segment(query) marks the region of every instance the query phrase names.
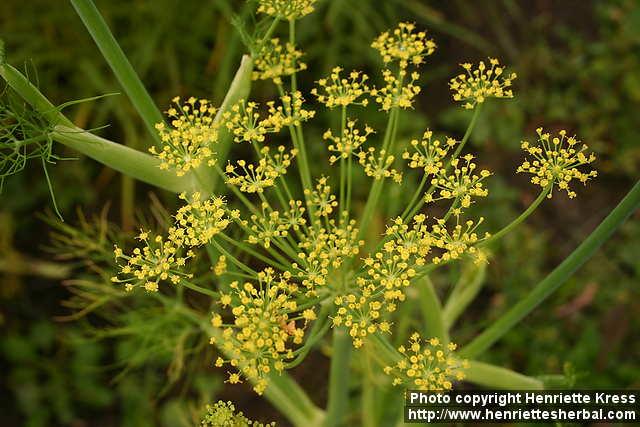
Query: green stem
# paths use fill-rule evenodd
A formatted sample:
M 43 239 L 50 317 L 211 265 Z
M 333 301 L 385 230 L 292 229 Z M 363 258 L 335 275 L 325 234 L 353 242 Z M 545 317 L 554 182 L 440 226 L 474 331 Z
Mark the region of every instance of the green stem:
M 264 47 L 265 42 L 269 40 L 272 35 L 277 27 L 278 23 L 279 23 L 280 19 L 279 17 L 275 17 L 274 19 L 267 30 L 260 43 L 260 49 L 263 45 Z
M 470 361 L 468 370 L 465 371 L 466 376 L 465 380 L 478 385 L 493 389 L 522 390 L 540 390 L 544 389 L 544 385 L 542 381 L 507 369 L 476 361 Z
M 257 272 L 243 263 L 227 251 L 219 244 L 213 238 L 210 242 L 216 249 L 239 268 L 244 271 L 248 274 L 255 278 L 258 276 Z
M 153 156 L 97 136 L 77 127 L 67 118 L 21 73 L 9 64 L 0 63 L 0 75 L 9 85 L 16 92 L 50 123 L 54 130 L 50 135 L 53 139 L 111 168 L 134 178 L 169 191 L 180 193 L 185 191 L 189 192 L 199 188 L 197 180 L 192 172 L 178 178 L 172 171 L 166 171 L 159 169 L 160 161 Z M 251 69 L 251 60 L 245 56 L 220 110 L 227 108 L 242 96 L 246 96 L 249 89 Z M 204 193 L 209 193 L 211 188 L 199 189 Z
M 477 337 L 469 344 L 460 351 L 464 357 L 475 357 L 487 349 L 532 311 L 567 280 L 577 269 L 581 267 L 612 234 L 632 213 L 640 207 L 640 180 L 634 186 L 624 198 L 586 239 L 557 267 L 543 280 L 535 286 L 533 290 L 522 300 L 501 317 L 491 326 Z
M 303 178 L 303 183 L 305 188 L 312 189 L 312 177 L 309 165 L 304 136 L 301 123 L 294 127 L 297 137 L 299 154 L 298 152 L 298 162 Z M 289 22 L 289 40 L 291 45 L 295 46 L 296 38 L 296 21 L 292 18 Z M 294 72 L 291 76 L 291 92 L 293 95 L 297 90 L 297 72 Z M 309 206 L 310 212 L 312 215 L 315 211 L 315 207 Z
M 6 63 L 0 63 L 0 75 L 14 91 L 26 101 L 52 125 L 61 124 L 70 127 L 75 127 L 72 122 L 61 113 L 58 108 L 53 105 L 23 74 L 12 66 Z
M 345 414 L 348 408 L 349 375 L 350 367 L 350 361 L 352 350 L 352 341 L 345 327 L 336 327 L 333 332 L 333 347 L 331 360 L 327 414 L 325 421 L 325 427 L 336 427 L 345 425 Z
M 438 337 L 445 346 L 449 341 L 449 335 L 444 323 L 443 319 L 441 302 L 429 277 L 425 276 L 422 280 L 421 286 L 419 286 L 418 303 L 424 319 L 424 325 L 425 338 Z
M 478 104 L 474 110 L 471 120 L 463 137 L 461 141 L 456 150 L 450 159 L 454 159 L 458 157 L 462 151 L 475 127 L 480 111 L 482 107 L 482 104 Z
M 481 105 L 477 105 L 475 109 L 471 119 L 463 137 L 455 152 L 450 158 L 449 162 L 445 165 L 445 172 L 448 171 L 451 165 L 451 160 L 455 159 L 462 151 L 464 147 L 468 141 L 475 127 L 481 109 Z M 421 198 L 415 206 L 411 209 L 407 215 L 403 214 L 402 218 L 406 220 L 407 218 L 411 218 L 425 203 L 424 198 Z M 435 185 L 431 185 L 425 194 L 430 194 L 435 190 Z
M 222 119 L 222 115 L 238 102 L 242 99 L 246 99 L 249 95 L 251 88 L 251 79 L 253 68 L 253 60 L 249 55 L 243 55 L 240 65 L 233 79 L 225 97 L 215 118 L 216 123 Z M 232 143 L 232 136 L 227 130 L 223 130 L 215 147 L 218 163 L 224 165 L 227 160 Z M 215 191 L 220 181 L 218 175 L 212 176 L 212 186 Z
M 463 271 L 460 278 L 454 287 L 443 309 L 442 315 L 445 328 L 449 330 L 459 316 L 477 295 L 481 288 L 486 276 L 486 264 L 482 263 L 479 267 L 473 263 L 469 263 Z
M 349 155 L 348 159 L 347 160 L 347 187 L 346 206 L 346 210 L 351 216 L 350 211 L 352 195 L 352 165 L 353 161 L 352 159 L 352 155 Z
M 415 329 L 414 325 L 416 318 L 414 315 L 415 309 L 421 292 L 418 286 L 409 286 L 406 290 L 406 298 L 404 302 L 398 306 L 395 316 L 394 324 L 395 328 L 392 336 L 394 345 L 398 346 L 406 341 L 406 340 L 413 328 Z
M 422 178 L 420 183 L 416 189 L 410 201 L 401 215 L 401 218 L 406 218 L 406 215 L 411 211 L 414 206 L 414 205 L 420 196 L 424 187 L 426 184 L 427 179 L 429 175 L 425 173 Z
M 190 282 L 186 280 L 182 280 L 180 283 L 185 287 L 192 290 L 197 292 L 217 299 L 220 296 L 218 292 L 209 289 L 203 288 Z
M 375 180 L 372 186 L 363 211 L 359 225 L 359 239 L 362 238 L 368 229 L 369 224 L 373 218 L 376 207 L 383 188 L 384 179 L 378 179 L 380 180 Z M 395 132 L 396 128 L 395 123 L 397 119 L 398 111 L 397 107 L 394 107 L 390 114 L 382 146 L 382 149 L 386 151 L 389 146 L 392 145 L 389 141 L 395 137 Z
M 289 41 L 291 45 L 295 47 L 296 38 L 295 21 L 296 20 L 293 19 L 289 20 Z M 297 91 L 297 79 L 296 72 L 294 72 L 291 76 L 291 85 L 292 93 Z M 295 63 L 294 65 L 294 70 L 295 68 Z
M 340 156 L 340 180 L 339 203 L 339 214 L 346 210 L 346 183 L 346 169 L 345 160 L 341 153 Z M 341 130 L 340 137 L 343 142 L 344 138 L 346 123 L 346 106 L 343 106 L 341 110 Z
M 323 411 L 316 407 L 305 392 L 289 375 L 273 373 L 269 377 L 269 384 L 265 393 L 265 397 L 284 415 L 297 427 L 310 427 L 322 425 L 325 416 Z
M 505 227 L 482 242 L 478 245 L 479 247 L 486 246 L 490 243 L 495 241 L 501 238 L 507 234 L 511 231 L 517 226 L 529 217 L 537 208 L 547 196 L 551 190 L 551 186 L 544 188 L 543 190 L 529 207 L 525 211 L 509 224 Z
M 115 170 L 139 180 L 176 193 L 180 193 L 184 191 L 194 191 L 197 187 L 197 182 L 191 174 L 180 177 L 169 171 L 160 170 L 160 161 L 152 156 L 120 144 L 118 144 L 78 128 L 56 125 L 51 135 L 53 139 Z
M 362 423 L 362 427 L 377 427 L 378 423 L 379 407 L 376 403 L 376 392 L 380 390 L 375 383 L 375 374 L 376 370 L 373 364 L 372 357 L 369 350 L 362 352 L 362 356 L 364 363 L 364 367 L 362 375 L 361 413 Z
M 287 364 L 287 369 L 290 369 L 299 365 L 306 357 L 309 352 L 315 345 L 326 333 L 331 324 L 331 322 L 328 316 L 332 308 L 330 304 L 324 304 L 321 309 L 320 313 L 315 321 L 309 333 L 309 336 L 303 347 L 301 347 L 299 352 L 294 360 Z
M 154 103 L 135 71 L 118 44 L 92 0 L 70 0 L 77 13 L 80 17 L 93 39 L 132 103 L 142 118 L 149 132 L 158 144 L 162 144 L 154 125 L 163 121 L 162 115 Z
M 223 233 L 218 234 L 225 240 L 235 246 L 239 249 L 252 256 L 268 264 L 273 267 L 278 269 L 282 271 L 288 271 L 290 268 L 283 264 L 269 258 L 261 254 L 253 249 L 249 245 L 232 238 Z M 283 258 L 280 258 L 280 261 L 287 261 Z
M 384 336 L 380 333 L 375 333 L 368 336 L 368 342 L 374 345 L 376 349 L 375 353 L 379 361 L 384 363 L 388 365 L 393 365 L 403 357 Z

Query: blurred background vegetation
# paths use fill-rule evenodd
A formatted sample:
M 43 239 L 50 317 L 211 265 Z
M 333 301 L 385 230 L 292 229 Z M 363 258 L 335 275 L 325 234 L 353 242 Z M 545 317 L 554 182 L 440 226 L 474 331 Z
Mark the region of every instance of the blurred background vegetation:
M 520 158 L 519 141 L 540 126 L 574 132 L 597 152 L 600 175 L 571 202 L 559 194 L 543 206 L 530 221 L 504 240 L 488 267 L 486 283 L 478 299 L 462 317 L 452 336 L 462 344 L 513 304 L 558 263 L 598 224 L 638 177 L 640 139 L 637 112 L 640 105 L 640 2 L 633 0 L 493 0 L 489 1 L 371 0 L 321 0 L 317 12 L 304 19 L 299 38 L 311 71 L 302 75 L 304 89 L 336 65 L 366 70 L 371 76 L 380 66 L 370 43 L 375 35 L 405 19 L 427 28 L 440 47 L 423 68 L 423 91 L 410 118 L 403 118 L 402 138 L 419 135 L 426 126 L 460 137 L 470 117 L 451 101 L 446 81 L 458 71 L 456 64 L 496 56 L 518 73 L 515 100 L 488 103 L 471 140 L 481 165 L 497 172 L 490 182 L 490 197 L 474 208 L 487 218 L 487 229 L 497 229 L 524 208 L 537 195 L 524 177 L 513 175 Z M 122 177 L 87 159 L 80 161 L 62 161 L 49 167 L 58 206 L 66 222 L 62 224 L 51 215 L 51 200 L 40 162 L 29 163 L 24 172 L 7 180 L 0 196 L 0 396 L 0 424 L 34 426 L 189 426 L 203 405 L 220 397 L 235 400 L 239 408 L 264 420 L 279 419 L 269 406 L 242 388 L 225 389 L 220 372 L 211 368 L 207 338 L 180 325 L 181 319 L 138 302 L 134 309 L 124 303 L 118 290 L 112 290 L 110 305 L 97 310 L 78 311 L 80 296 L 72 285 L 80 280 L 98 287 L 99 278 L 111 275 L 99 260 L 111 257 L 111 240 L 133 230 L 139 222 L 162 217 L 176 203 L 173 197 Z M 637 213 L 565 287 L 506 336 L 484 359 L 531 375 L 562 374 L 576 387 L 640 387 L 640 298 L 640 224 Z M 163 109 L 174 95 L 192 95 L 220 101 L 245 49 L 231 22 L 235 14 L 251 20 L 246 2 L 235 0 L 95 0 L 98 7 L 158 105 Z M 54 104 L 120 91 L 118 84 L 70 5 L 65 2 L 4 0 L 0 4 L 0 36 L 5 40 L 8 61 L 27 72 Z M 122 94 L 76 105 L 65 110 L 81 128 L 102 128 L 97 133 L 135 147 L 147 136 L 130 103 Z M 327 359 L 316 354 L 293 372 L 303 384 L 321 384 L 326 376 Z M 252 95 L 259 100 L 274 94 L 267 85 L 257 85 Z M 450 280 L 444 272 L 433 279 L 444 295 Z M 129 323 L 146 324 L 145 334 L 132 333 Z M 389 193 L 388 204 L 402 203 L 402 193 Z M 322 405 L 325 391 L 319 386 L 313 396 Z M 318 136 L 312 155 L 324 156 Z M 94 262 L 79 261 L 89 251 Z M 58 146 L 59 154 L 73 155 Z M 92 310 L 104 303 L 94 300 Z

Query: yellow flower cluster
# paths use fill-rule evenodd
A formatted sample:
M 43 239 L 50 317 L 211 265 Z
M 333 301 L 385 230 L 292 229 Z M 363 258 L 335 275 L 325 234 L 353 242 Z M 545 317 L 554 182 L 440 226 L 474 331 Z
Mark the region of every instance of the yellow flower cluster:
M 255 245 L 260 245 L 267 249 L 271 247 L 271 242 L 282 243 L 279 238 L 288 236 L 292 230 L 297 233 L 306 225 L 306 218 L 304 217 L 305 209 L 301 200 L 289 200 L 289 209 L 283 212 L 273 210 L 266 201 L 261 204 L 262 214 L 253 214 L 250 218 L 252 225 L 248 227 L 249 221 L 243 221 L 243 226 L 250 232 L 246 241 Z
M 447 155 L 450 149 L 457 144 L 457 141 L 451 138 L 447 138 L 444 144 L 438 139 L 432 140 L 432 130 L 426 130 L 423 135 L 420 141 L 414 139 L 410 142 L 414 152 L 410 153 L 407 149 L 403 154 L 403 159 L 408 160 L 408 167 L 416 169 L 423 169 L 426 175 L 437 175 L 443 168 L 443 160 Z
M 293 20 L 306 16 L 314 11 L 314 4 L 318 0 L 260 0 L 258 10 L 258 12 L 282 19 Z
M 189 98 L 186 103 L 182 104 L 179 97 L 173 99 L 175 106 L 166 111 L 170 124 L 169 128 L 163 122 L 155 125 L 163 144 L 161 151 L 152 146 L 149 151 L 161 161 L 160 169 L 174 169 L 178 176 L 182 176 L 190 170 L 199 167 L 204 161 L 209 165 L 215 164 L 215 154 L 212 150 L 212 146 L 218 142 L 218 126 L 214 120 L 217 110 L 205 99 L 198 100 L 193 97 Z
M 282 211 L 274 210 L 266 201 L 261 204 L 261 214 L 252 214 L 249 221 L 243 221 L 243 227 L 249 231 L 247 242 L 268 249 L 274 244 L 280 249 L 289 247 L 295 251 L 290 271 L 305 288 L 308 296 L 314 295 L 317 286 L 325 286 L 328 275 L 342 266 L 343 260 L 356 255 L 364 242 L 358 239 L 358 231 L 355 220 L 347 221 L 343 219 L 337 224 L 332 217 L 337 206 L 336 196 L 332 194 L 326 178 L 320 178 L 315 188 L 306 192 L 310 205 L 315 208 L 315 216 L 312 221 L 311 226 L 307 226 L 306 211 L 301 200 L 289 200 L 288 210 Z M 294 246 L 289 246 L 292 241 L 290 237 L 295 235 Z
M 476 264 L 487 263 L 487 254 L 482 250 L 477 248 L 477 244 L 490 237 L 489 233 L 485 233 L 483 237 L 479 237 L 476 230 L 485 218 L 481 218 L 475 223 L 471 220 L 466 221 L 464 226 L 458 222 L 451 232 L 446 228 L 444 220 L 439 220 L 432 227 L 433 246 L 442 250 L 441 255 L 433 257 L 432 263 L 436 264 L 458 259 L 465 255 L 469 256 Z
M 470 154 L 466 154 L 462 159 L 456 158 L 451 161 L 451 165 L 454 169 L 450 174 L 444 169 L 440 169 L 435 177 L 431 182 L 432 186 L 439 190 L 439 194 L 436 198 L 430 193 L 425 196 L 425 202 L 429 202 L 446 199 L 456 199 L 462 208 L 468 208 L 471 204 L 471 197 L 487 197 L 488 191 L 481 182 L 492 174 L 487 170 L 481 170 L 479 175 L 473 174 L 477 166 L 472 161 L 474 157 Z M 460 210 L 456 210 L 454 214 L 460 214 Z
M 270 248 L 273 240 L 278 238 L 287 236 L 291 227 L 280 215 L 279 211 L 272 210 L 266 202 L 261 204 L 262 210 L 262 214 L 260 215 L 253 214 L 250 218 L 253 223 L 251 227 L 252 234 L 248 236 L 247 241 L 252 244 L 259 244 L 266 248 Z
M 305 212 L 306 210 L 303 206 L 303 202 L 300 200 L 288 200 L 289 208 L 282 217 L 282 222 L 285 224 L 291 229 L 297 232 L 302 227 L 306 224 Z
M 453 99 L 456 101 L 464 102 L 464 108 L 469 109 L 473 109 L 478 104 L 482 104 L 486 98 L 512 98 L 513 94 L 512 90 L 508 89 L 517 76 L 514 72 L 508 75 L 503 75 L 504 69 L 496 58 L 489 58 L 490 67 L 488 69 L 484 62 L 480 61 L 477 68 L 473 69 L 473 65 L 469 63 L 460 64 L 465 70 L 467 74 L 460 74 L 450 80 L 449 86 L 453 93 Z
M 356 128 L 356 120 L 347 120 L 345 129 L 340 136 L 334 135 L 330 129 L 323 134 L 323 139 L 333 142 L 328 147 L 329 151 L 332 152 L 338 153 L 338 155 L 331 155 L 329 159 L 330 163 L 334 164 L 338 159 L 342 158 L 346 159 L 353 155 L 355 151 L 363 144 L 365 143 L 369 135 L 375 132 L 373 130 L 370 126 L 365 126 L 363 130 Z
M 233 136 L 234 142 L 238 143 L 245 142 L 253 143 L 257 142 L 259 143 L 265 141 L 265 135 L 270 132 L 276 132 L 280 130 L 270 128 L 268 119 L 262 119 L 258 110 L 258 104 L 254 102 L 248 102 L 241 100 L 233 105 L 229 111 L 224 112 L 223 116 L 224 122 L 224 126 L 230 131 Z
M 188 201 L 187 204 L 179 208 L 175 216 L 175 222 L 179 229 L 184 231 L 185 244 L 189 246 L 200 246 L 209 243 L 212 238 L 223 230 L 228 226 L 230 221 L 226 216 L 226 201 L 221 197 L 215 196 L 203 201 L 199 192 L 195 192 L 189 197 L 184 193 L 179 196 L 182 200 Z
M 120 273 L 127 278 L 121 278 L 117 276 L 112 277 L 111 281 L 117 283 L 124 283 L 126 291 L 131 291 L 136 287 L 142 286 L 147 292 L 157 292 L 160 281 L 170 281 L 174 284 L 179 283 L 182 278 L 188 278 L 192 276 L 184 273 L 180 270 L 185 266 L 187 260 L 193 256 L 193 252 L 189 249 L 186 254 L 182 255 L 181 245 L 171 238 L 165 239 L 160 235 L 150 236 L 149 232 L 142 230 L 136 238 L 142 243 L 142 249 L 136 247 L 130 255 L 124 254 L 121 248 L 116 245 L 114 251 L 116 262 L 123 259 L 126 263 L 120 266 Z
M 375 39 L 371 46 L 379 52 L 385 64 L 398 60 L 400 68 L 405 69 L 409 64 L 417 66 L 421 65 L 424 61 L 424 57 L 432 54 L 436 48 L 435 42 L 431 39 L 427 39 L 425 31 L 419 32 L 414 32 L 416 26 L 411 23 L 400 23 L 397 28 L 390 32 L 388 31 L 383 33 Z
M 205 414 L 201 421 L 201 427 L 276 427 L 274 422 L 266 424 L 261 423 L 250 420 L 244 416 L 243 411 L 236 412 L 236 409 L 232 402 L 219 401 L 212 406 L 207 405 Z
M 311 190 L 306 188 L 304 192 L 308 199 L 310 204 L 316 208 L 315 215 L 319 217 L 326 217 L 330 216 L 338 205 L 335 195 L 331 193 L 331 187 L 327 184 L 328 180 L 326 177 L 321 177 L 317 182 L 315 189 Z
M 284 146 L 279 146 L 276 154 L 270 155 L 270 147 L 266 146 L 259 150 L 261 157 L 256 166 L 253 164 L 247 164 L 246 160 L 238 160 L 235 166 L 230 163 L 226 166 L 225 172 L 227 177 L 226 182 L 230 185 L 238 186 L 240 191 L 248 193 L 263 193 L 264 189 L 275 185 L 275 180 L 279 177 L 285 175 L 292 160 L 297 155 L 297 150 L 293 149 L 286 153 Z M 239 167 L 244 173 L 236 172 Z
M 333 108 L 337 106 L 345 107 L 352 104 L 365 106 L 369 103 L 366 98 L 359 101 L 359 98 L 368 93 L 370 89 L 366 83 L 368 79 L 367 75 L 357 71 L 352 71 L 347 79 L 339 74 L 344 70 L 340 67 L 335 67 L 332 71 L 328 79 L 322 79 L 318 81 L 318 88 L 313 88 L 310 93 L 317 97 L 317 101 L 324 104 L 329 108 Z
M 336 314 L 332 319 L 333 325 L 337 327 L 342 325 L 348 328 L 355 348 L 360 348 L 364 343 L 364 339 L 368 335 L 378 332 L 390 332 L 391 324 L 385 320 L 380 320 L 381 312 L 384 308 L 387 312 L 395 311 L 395 303 L 392 308 L 378 300 L 371 299 L 371 292 L 362 284 L 366 282 L 364 279 L 358 278 L 358 285 L 366 291 L 361 295 L 351 294 L 336 297 L 334 302 L 338 307 Z M 404 294 L 400 291 L 386 291 L 385 294 L 397 294 L 402 297 L 392 299 L 404 301 Z
M 401 346 L 397 349 L 403 357 L 394 365 L 385 367 L 384 372 L 394 378 L 392 382 L 393 385 L 402 385 L 408 388 L 429 391 L 446 391 L 451 390 L 453 381 L 462 381 L 465 377 L 464 371 L 469 366 L 466 360 L 460 360 L 453 356 L 456 346 L 453 342 L 446 345 L 440 343 L 438 337 L 423 341 L 418 333 L 414 333 L 409 340 L 408 348 Z
M 597 176 L 597 171 L 593 170 L 583 172 L 578 168 L 591 164 L 597 159 L 593 153 L 587 153 L 588 146 L 579 142 L 574 136 L 568 138 L 565 130 L 561 130 L 558 135 L 551 138 L 549 133 L 543 133 L 543 128 L 537 128 L 538 145 L 532 145 L 524 140 L 521 145 L 523 150 L 532 156 L 534 160 L 525 160 L 522 165 L 518 167 L 517 172 L 532 173 L 531 182 L 543 188 L 552 187 L 547 197 L 552 198 L 553 185 L 557 185 L 560 189 L 566 191 L 570 198 L 576 197 L 576 193 L 570 189 L 569 185 L 573 180 L 577 180 L 584 184 L 590 179 Z
M 471 220 L 464 227 L 457 224 L 451 233 L 446 229 L 444 220 L 439 220 L 429 228 L 426 222 L 426 216 L 422 214 L 414 215 L 412 225 L 407 224 L 398 216 L 386 230 L 386 238 L 381 250 L 364 259 L 364 271 L 357 276 L 355 291 L 336 297 L 334 301 L 338 308 L 333 320 L 334 327 L 343 325 L 348 328 L 356 348 L 362 346 L 366 337 L 375 332 L 388 332 L 391 324 L 383 317 L 384 312 L 390 313 L 395 311 L 398 303 L 406 300 L 405 288 L 409 286 L 412 280 L 418 273 L 419 269 L 427 264 L 427 258 L 435 248 L 440 254 L 431 258 L 430 262 L 435 264 L 468 255 L 476 262 L 486 261 L 486 255 L 474 245 L 480 242 L 475 230 L 482 221 L 475 225 Z
M 383 70 L 383 78 L 386 84 L 381 88 L 374 88 L 370 90 L 370 94 L 381 107 L 382 111 L 388 111 L 393 107 L 397 107 L 405 109 L 412 108 L 414 98 L 421 90 L 420 86 L 414 84 L 419 78 L 418 73 L 414 72 L 410 74 L 411 80 L 405 84 L 404 80 L 406 76 L 406 70 L 400 70 L 400 78 L 394 76 L 390 70 Z
M 168 230 L 166 238 L 160 235 L 152 236 L 146 231 L 141 231 L 137 238 L 142 244 L 141 248 L 135 247 L 131 254 L 127 255 L 116 245 L 114 251 L 116 261 L 125 260 L 125 264 L 120 265 L 119 275 L 112 277 L 112 281 L 118 283 L 125 283 L 125 290 L 130 291 L 139 286 L 143 286 L 145 290 L 152 292 L 158 291 L 159 282 L 166 281 L 176 284 L 183 279 L 188 279 L 193 276 L 182 272 L 187 260 L 195 255 L 191 248 L 206 244 L 229 225 L 230 221 L 226 214 L 226 204 L 223 198 L 216 196 L 203 200 L 200 194 L 196 192 L 188 196 L 182 193 L 179 198 L 188 202 L 179 209 L 174 217 L 174 223 Z
M 297 50 L 293 44 L 287 43 L 283 46 L 278 38 L 272 39 L 262 47 L 254 61 L 255 70 L 252 75 L 252 80 L 272 80 L 277 85 L 282 85 L 282 77 L 291 75 L 299 71 L 304 71 L 307 67 L 305 63 L 298 61 L 303 55 L 302 51 Z
M 374 147 L 370 147 L 366 151 L 364 149 L 358 153 L 358 158 L 359 164 L 363 166 L 366 175 L 378 180 L 386 178 L 392 178 L 397 183 L 402 183 L 402 173 L 391 167 L 395 159 L 393 155 L 387 156 L 385 150 L 381 150 L 378 156 L 376 156 Z
M 296 322 L 305 316 L 291 316 L 297 309 L 297 305 L 291 296 L 298 292 L 298 286 L 290 281 L 290 274 L 285 274 L 276 278 L 272 269 L 266 269 L 258 274 L 258 285 L 248 282 L 241 285 L 236 281 L 231 284 L 232 295 L 221 295 L 221 302 L 223 306 L 231 305 L 232 323 L 224 324 L 221 314 L 214 314 L 212 318 L 212 326 L 221 330 L 220 338 L 212 337 L 210 342 L 217 345 L 229 358 L 225 360 L 220 356 L 214 363 L 218 367 L 228 364 L 254 383 L 254 390 L 261 395 L 268 385 L 267 376 L 273 370 L 280 373 L 285 367 L 285 362 L 293 358 L 293 352 L 289 344 L 302 344 L 306 319 L 301 327 Z M 239 373 L 229 373 L 228 383 L 241 383 Z M 306 318 L 315 317 L 307 311 Z
M 337 297 L 334 302 L 339 307 L 332 321 L 335 326 L 343 325 L 348 328 L 356 348 L 362 346 L 367 335 L 377 332 L 389 332 L 391 324 L 382 317 L 383 311 L 390 313 L 396 311 L 397 303 L 405 300 L 405 288 L 410 285 L 412 279 L 417 273 L 416 268 L 424 265 L 434 243 L 433 239 L 429 232 L 425 215 L 416 215 L 411 227 L 403 222 L 401 218 L 396 218 L 391 226 L 387 227 L 386 234 L 387 240 L 380 251 L 364 259 L 364 273 L 356 278 L 357 292 Z
M 226 256 L 222 255 L 221 255 L 216 263 L 213 268 L 214 274 L 219 277 L 226 273 L 227 269 L 227 263 Z
M 296 126 L 311 119 L 315 116 L 315 111 L 311 110 L 306 110 L 301 107 L 305 101 L 300 91 L 296 91 L 291 94 L 286 94 L 280 97 L 281 105 L 277 107 L 273 101 L 267 102 L 268 110 L 270 116 L 264 121 L 277 132 L 284 127 L 292 126 Z
M 263 193 L 265 188 L 273 186 L 277 175 L 274 171 L 267 167 L 265 159 L 261 159 L 256 167 L 254 164 L 249 164 L 244 160 L 237 160 L 237 167 L 229 163 L 225 170 L 227 177 L 226 182 L 231 185 L 238 186 L 242 192 L 253 193 Z M 244 172 L 242 175 L 235 170 L 239 167 Z
M 359 230 L 355 227 L 356 221 L 352 220 L 347 223 L 342 223 L 338 227 L 333 219 L 327 221 L 327 227 L 321 227 L 319 220 L 314 227 L 309 228 L 308 232 L 300 238 L 299 246 L 302 251 L 297 255 L 301 259 L 300 263 L 293 263 L 292 268 L 298 273 L 294 273 L 306 289 L 308 296 L 315 295 L 316 286 L 324 286 L 332 271 L 338 270 L 342 265 L 344 260 L 357 255 L 364 241 L 358 239 Z

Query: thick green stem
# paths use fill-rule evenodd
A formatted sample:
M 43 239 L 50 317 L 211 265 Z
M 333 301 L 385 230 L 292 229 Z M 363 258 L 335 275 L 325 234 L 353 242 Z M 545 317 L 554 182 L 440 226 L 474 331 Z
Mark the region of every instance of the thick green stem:
M 443 319 L 441 302 L 429 277 L 425 276 L 419 283 L 419 293 L 418 297 L 419 307 L 424 319 L 424 326 L 425 338 L 437 337 L 445 344 L 449 342 L 449 335 L 444 323 Z
M 265 397 L 284 415 L 297 427 L 312 427 L 322 425 L 325 415 L 323 411 L 315 406 L 303 389 L 287 374 L 279 374 L 275 373 L 270 375 L 269 384 L 265 393 Z
M 150 155 L 97 136 L 77 127 L 67 118 L 21 73 L 9 64 L 0 63 L 0 75 L 8 83 L 11 88 L 27 102 L 51 124 L 53 131 L 50 136 L 55 140 L 113 169 L 139 180 L 176 193 L 198 190 L 204 193 L 209 193 L 215 184 L 209 180 L 205 182 L 207 188 L 203 188 L 193 171 L 181 177 L 177 177 L 173 171 L 160 170 L 160 160 Z M 241 98 L 247 96 L 250 88 L 250 77 L 252 69 L 252 62 L 250 58 L 245 56 L 220 110 L 223 111 L 227 109 Z
M 6 63 L 0 63 L 0 74 L 10 87 L 27 102 L 52 125 L 61 124 L 70 127 L 74 127 L 73 123 L 68 119 L 43 95 L 39 91 L 23 74 L 12 66 Z
M 361 356 L 364 363 L 362 377 L 361 409 L 362 427 L 378 427 L 378 420 L 380 407 L 376 404 L 377 400 L 377 394 L 380 390 L 380 387 L 376 387 L 375 375 L 378 370 L 374 365 L 370 351 L 364 351 Z
M 242 99 L 246 99 L 249 95 L 251 88 L 251 77 L 253 69 L 253 60 L 249 55 L 243 55 L 240 65 L 233 79 L 225 97 L 215 118 L 216 122 L 220 121 L 224 112 L 228 111 L 231 107 Z M 227 131 L 222 131 L 218 143 L 215 147 L 218 163 L 222 164 L 226 163 L 232 143 L 232 135 Z M 219 183 L 219 176 L 215 175 L 212 179 L 213 183 L 213 189 L 216 190 Z
M 296 135 L 298 154 L 298 163 L 302 177 L 303 185 L 305 189 L 311 189 L 313 183 L 311 171 L 310 169 L 302 125 L 298 124 L 293 127 Z M 289 22 L 289 41 L 291 45 L 295 46 L 296 40 L 296 21 L 292 18 Z M 297 71 L 291 74 L 291 95 L 297 91 Z M 315 207 L 309 206 L 310 212 L 312 215 L 315 211 Z
M 469 367 L 465 372 L 467 381 L 489 388 L 494 389 L 523 390 L 542 390 L 544 386 L 543 382 L 535 378 L 529 377 L 505 368 L 499 367 L 476 361 L 469 361 Z
M 53 139 L 115 170 L 139 180 L 173 192 L 194 191 L 198 186 L 197 181 L 191 173 L 182 177 L 178 177 L 173 173 L 160 169 L 160 161 L 152 156 L 100 137 L 78 128 L 57 125 L 51 135 Z
M 583 265 L 625 220 L 630 215 L 640 207 L 640 180 L 624 198 L 586 239 L 555 269 L 530 292 L 527 296 L 508 311 L 491 326 L 477 337 L 469 344 L 460 351 L 464 357 L 475 357 L 483 352 L 503 336 L 565 282 L 577 269 Z
M 460 278 L 454 287 L 443 309 L 442 315 L 445 329 L 449 330 L 459 316 L 477 295 L 481 288 L 486 276 L 486 264 L 482 264 L 478 266 L 473 263 L 469 263 L 463 270 Z
M 325 421 L 325 427 L 336 427 L 345 425 L 345 414 L 348 408 L 348 399 L 350 362 L 352 350 L 352 341 L 346 328 L 340 327 L 336 327 L 333 332 L 333 345 L 330 371 L 327 413 Z
M 295 19 L 289 19 L 289 41 L 291 45 L 295 47 L 296 39 L 296 23 Z M 295 71 L 291 76 L 291 89 L 292 93 L 297 91 L 297 74 Z M 294 67 L 295 70 L 295 64 Z
M 110 31 L 106 23 L 92 0 L 70 0 L 73 6 L 97 45 L 125 92 L 143 120 L 149 132 L 157 143 L 160 144 L 160 140 L 154 125 L 163 121 L 162 115 L 156 106 L 130 63 Z

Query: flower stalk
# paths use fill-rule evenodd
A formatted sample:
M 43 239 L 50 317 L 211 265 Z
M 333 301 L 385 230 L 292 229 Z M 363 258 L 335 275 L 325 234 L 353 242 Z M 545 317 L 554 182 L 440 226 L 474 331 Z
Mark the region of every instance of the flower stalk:
M 418 288 L 418 304 L 424 320 L 424 336 L 439 338 L 443 342 L 449 342 L 449 333 L 444 321 L 442 306 L 433 284 L 429 277 L 425 276 L 415 284 Z
M 329 393 L 328 398 L 327 413 L 325 421 L 325 427 L 337 427 L 345 425 L 345 415 L 348 408 L 349 379 L 350 373 L 350 365 L 351 355 L 353 348 L 350 337 L 345 327 L 336 327 L 333 331 L 333 342 L 329 381 Z
M 611 235 L 628 217 L 640 207 L 640 180 L 634 186 L 623 199 L 585 240 L 557 267 L 544 279 L 535 286 L 525 298 L 521 300 L 488 328 L 460 351 L 461 355 L 472 358 L 478 356 L 488 349 L 562 285 L 574 272 L 584 264 Z
M 73 6 L 107 62 L 130 100 L 138 112 L 150 134 L 158 145 L 160 141 L 154 125 L 163 121 L 162 116 L 149 94 L 105 22 L 92 0 L 70 0 Z

